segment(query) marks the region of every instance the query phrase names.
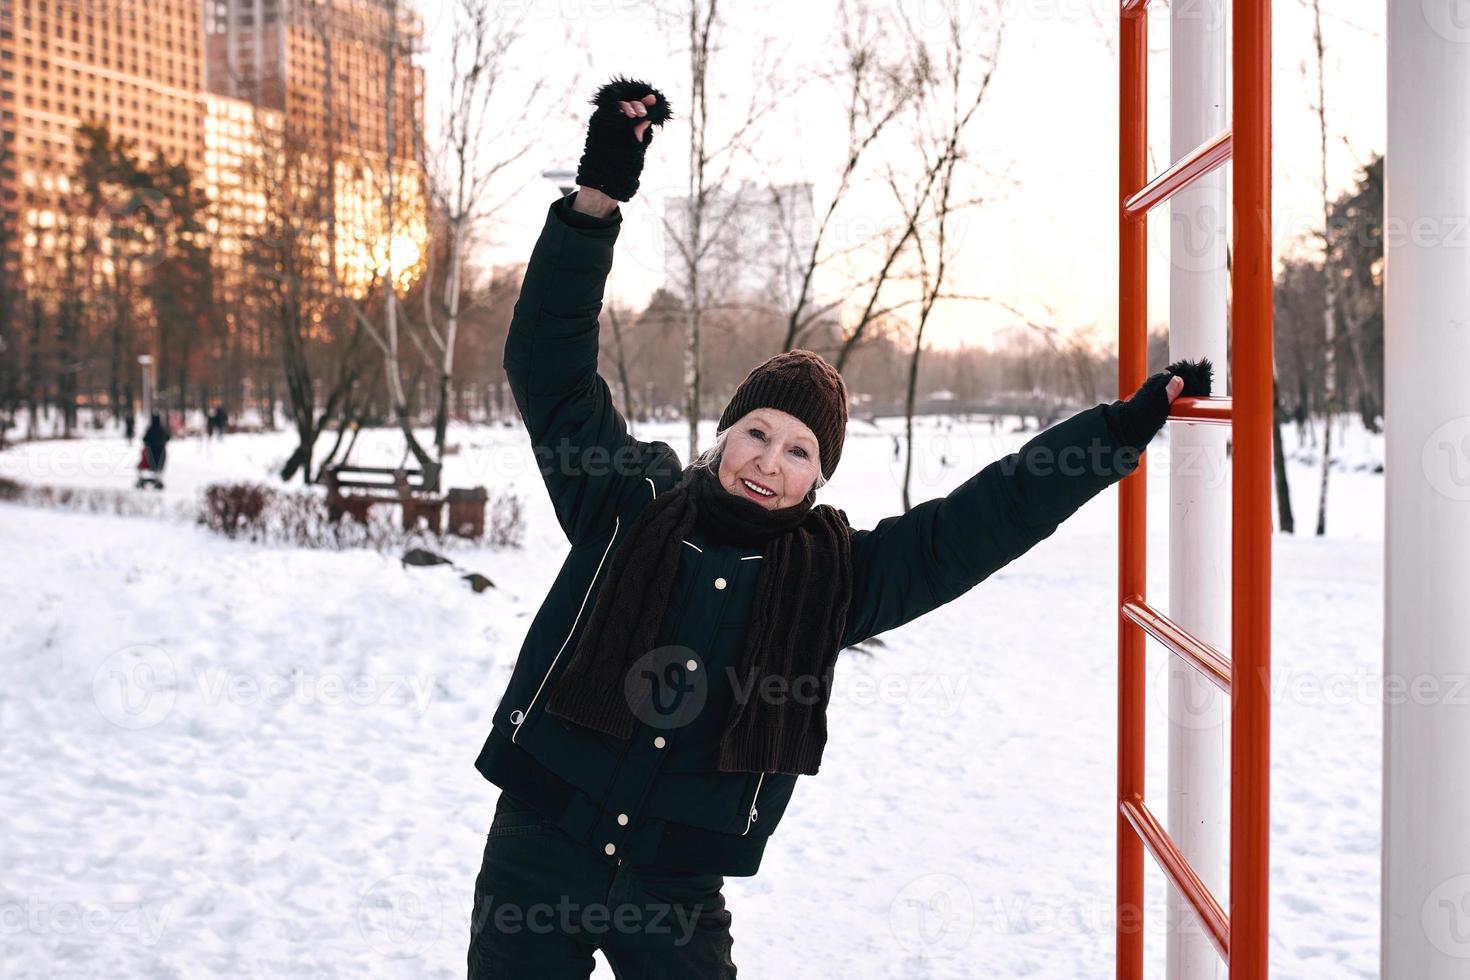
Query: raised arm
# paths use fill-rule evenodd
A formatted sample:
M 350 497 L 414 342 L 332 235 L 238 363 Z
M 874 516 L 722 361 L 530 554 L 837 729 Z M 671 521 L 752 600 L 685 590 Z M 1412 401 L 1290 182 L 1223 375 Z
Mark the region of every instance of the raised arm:
M 597 104 L 578 174 L 578 191 L 552 203 L 525 272 L 505 346 L 503 364 L 513 396 L 529 433 L 537 463 L 562 528 L 574 545 L 595 537 L 610 528 L 625 486 L 674 451 L 662 443 L 647 443 L 634 439 L 613 403 L 609 387 L 598 372 L 599 314 L 622 218 L 617 201 L 627 201 L 637 189 L 637 178 L 661 96 L 642 83 L 621 81 L 603 87 L 593 101 Z
M 1183 389 L 1192 394 L 1209 394 L 1209 368 L 1177 362 L 1170 370 L 1150 378 L 1131 399 L 1089 408 L 1035 435 L 1017 451 L 993 461 L 946 496 L 921 503 L 904 514 L 881 520 L 874 529 L 853 532 L 854 592 L 843 647 L 899 626 L 961 595 L 1051 535 L 1060 524 L 1101 491 L 1137 469 L 1144 449 L 1166 420 L 1170 403 Z

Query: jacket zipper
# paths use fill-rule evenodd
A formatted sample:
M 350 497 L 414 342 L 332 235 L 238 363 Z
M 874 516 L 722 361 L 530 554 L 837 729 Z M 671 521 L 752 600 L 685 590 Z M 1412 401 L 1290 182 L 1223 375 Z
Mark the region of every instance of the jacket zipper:
M 747 835 L 752 825 L 758 818 L 757 801 L 765 773 L 761 772 L 749 811 L 746 829 L 742 832 L 742 836 Z
M 615 523 L 612 535 L 582 601 L 572 626 L 532 698 L 524 710 L 519 711 L 520 721 L 514 721 L 515 711 L 511 714 L 516 728 L 510 740 L 514 743 L 522 726 L 528 718 L 530 710 L 544 688 L 550 676 L 576 629 L 601 569 L 615 541 L 620 523 L 620 516 L 615 519 Z

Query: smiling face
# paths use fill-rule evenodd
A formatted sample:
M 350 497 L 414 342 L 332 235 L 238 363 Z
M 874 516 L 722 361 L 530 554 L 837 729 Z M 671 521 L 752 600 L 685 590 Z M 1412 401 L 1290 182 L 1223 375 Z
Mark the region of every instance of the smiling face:
M 754 501 L 771 510 L 786 508 L 800 503 L 812 487 L 821 472 L 817 438 L 807 425 L 788 413 L 772 408 L 758 408 L 746 414 L 730 427 L 720 461 L 719 481 L 727 491 Z

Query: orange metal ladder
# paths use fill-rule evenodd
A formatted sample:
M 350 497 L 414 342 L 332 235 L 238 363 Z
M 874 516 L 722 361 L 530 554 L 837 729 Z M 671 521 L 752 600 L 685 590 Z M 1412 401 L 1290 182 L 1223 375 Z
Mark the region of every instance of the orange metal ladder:
M 1231 655 L 1227 657 L 1145 602 L 1146 472 L 1143 466 L 1119 485 L 1119 654 L 1116 975 L 1121 980 L 1143 980 L 1144 847 L 1193 907 L 1234 980 L 1264 980 L 1268 975 L 1270 635 L 1273 363 L 1271 216 L 1271 0 L 1234 0 L 1230 127 L 1152 179 L 1147 179 L 1147 0 L 1121 0 L 1119 283 L 1119 385 L 1126 397 L 1146 378 L 1146 222 L 1149 211 L 1229 159 L 1233 162 L 1230 398 L 1177 398 L 1171 408 L 1170 420 L 1231 425 L 1233 440 Z M 1229 696 L 1231 703 L 1230 774 L 1229 915 L 1201 881 L 1145 801 L 1145 640 L 1148 635 L 1192 665 Z

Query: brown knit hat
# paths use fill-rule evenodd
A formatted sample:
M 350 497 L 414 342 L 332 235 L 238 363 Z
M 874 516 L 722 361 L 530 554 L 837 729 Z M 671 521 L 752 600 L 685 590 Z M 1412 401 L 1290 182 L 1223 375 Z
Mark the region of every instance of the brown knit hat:
M 818 442 L 823 477 L 829 480 L 841 456 L 848 416 L 847 407 L 848 393 L 841 375 L 818 354 L 806 349 L 793 349 L 785 353 L 775 355 L 753 369 L 738 387 L 722 414 L 716 432 L 722 432 L 752 410 L 765 407 L 783 411 L 799 419 L 811 429 Z

